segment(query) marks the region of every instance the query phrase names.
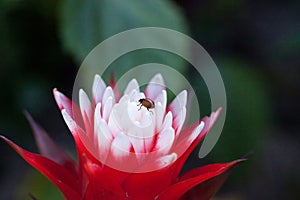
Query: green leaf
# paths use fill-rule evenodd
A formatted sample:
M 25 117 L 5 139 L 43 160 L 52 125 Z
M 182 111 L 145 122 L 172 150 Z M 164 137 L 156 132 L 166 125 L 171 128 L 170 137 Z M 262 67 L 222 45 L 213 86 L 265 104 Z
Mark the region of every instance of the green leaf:
M 169 1 L 165 0 L 144 0 L 146 1 L 134 0 L 129 1 L 127 0 L 122 1 L 112 0 L 91 0 L 87 1 L 79 0 L 64 0 L 62 3 L 60 13 L 60 25 L 62 41 L 65 49 L 73 55 L 80 64 L 90 51 L 97 45 L 104 40 L 113 35 L 126 30 L 134 28 L 151 26 L 152 27 L 163 27 L 173 29 L 182 32 L 187 33 L 187 29 L 185 21 L 181 13 L 177 7 Z

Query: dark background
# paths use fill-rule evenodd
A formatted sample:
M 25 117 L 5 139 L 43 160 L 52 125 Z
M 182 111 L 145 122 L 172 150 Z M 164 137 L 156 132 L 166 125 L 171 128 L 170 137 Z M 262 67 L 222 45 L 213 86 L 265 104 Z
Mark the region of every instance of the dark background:
M 214 149 L 204 160 L 197 160 L 197 149 L 192 155 L 185 169 L 213 162 L 225 162 L 239 158 L 248 152 L 253 151 L 253 155 L 235 171 L 217 195 L 215 199 L 300 199 L 299 153 L 300 149 L 299 141 L 300 83 L 300 2 L 295 0 L 281 2 L 240 0 L 233 1 L 217 0 L 202 2 L 196 0 L 184 1 L 163 1 L 162 5 L 158 1 L 130 2 L 116 3 L 103 0 L 86 2 L 65 0 L 61 1 L 46 0 L 42 1 L 0 0 L 0 133 L 8 137 L 23 147 L 36 152 L 36 148 L 30 128 L 22 113 L 24 109 L 28 110 L 34 117 L 65 150 L 75 157 L 73 141 L 65 125 L 52 95 L 52 90 L 55 86 L 70 97 L 73 84 L 78 69 L 82 60 L 93 47 L 111 35 L 130 28 L 146 26 L 158 26 L 170 28 L 184 32 L 199 42 L 209 53 L 219 68 L 225 84 L 228 101 L 228 109 L 226 123 L 221 137 Z M 1 199 L 30 199 L 28 193 L 32 192 L 40 199 L 57 199 L 58 192 L 51 184 L 24 161 L 3 141 L 0 146 L 0 177 Z M 191 67 L 186 65 L 181 69 L 187 78 L 193 82 L 194 87 L 203 99 L 202 107 L 205 111 L 206 100 L 204 97 L 207 93 L 204 86 L 192 81 L 196 78 Z M 74 19 L 77 25 L 73 26 L 70 19 Z M 116 74 L 124 72 L 125 68 Z

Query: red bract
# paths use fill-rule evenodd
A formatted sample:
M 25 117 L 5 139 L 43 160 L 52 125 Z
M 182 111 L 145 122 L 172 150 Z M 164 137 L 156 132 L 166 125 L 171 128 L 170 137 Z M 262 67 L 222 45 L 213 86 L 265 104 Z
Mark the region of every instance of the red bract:
M 208 199 L 212 197 L 225 180 L 232 168 L 245 159 L 240 159 L 232 162 L 221 164 L 212 164 L 192 170 L 180 176 L 180 172 L 184 163 L 191 152 L 208 133 L 222 109 L 220 109 L 199 121 L 187 127 L 183 128 L 186 115 L 186 106 L 187 92 L 183 91 L 174 99 L 170 105 L 166 106 L 167 98 L 163 77 L 158 73 L 149 83 L 144 93 L 139 91 L 139 86 L 135 78 L 130 82 L 122 95 L 115 86 L 114 81 L 107 87 L 100 76 L 96 75 L 92 89 L 93 97 L 92 103 L 84 91 L 79 90 L 79 105 L 77 105 L 61 93 L 54 89 L 54 96 L 65 120 L 75 140 L 78 157 L 78 164 L 73 161 L 51 140 L 43 129 L 27 114 L 26 115 L 32 127 L 41 155 L 26 151 L 5 137 L 0 137 L 5 141 L 30 164 L 48 178 L 63 194 L 65 198 L 70 200 L 93 199 L 147 199 L 151 200 L 188 199 Z M 147 97 L 156 104 L 149 109 L 142 106 L 140 110 L 137 104 L 139 100 Z

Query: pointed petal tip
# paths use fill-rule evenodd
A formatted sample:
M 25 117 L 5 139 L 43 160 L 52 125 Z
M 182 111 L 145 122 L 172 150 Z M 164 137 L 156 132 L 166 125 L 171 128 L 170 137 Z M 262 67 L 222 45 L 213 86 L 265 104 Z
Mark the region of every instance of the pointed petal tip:
M 2 135 L 0 135 L 0 138 L 5 142 L 18 153 L 21 154 L 22 154 L 21 147 L 20 147 L 12 141 L 6 137 Z
M 229 165 L 233 167 L 234 166 L 238 164 L 242 163 L 248 160 L 248 158 L 243 158 L 242 156 L 242 158 L 235 160 L 231 162 L 230 163 Z
M 255 153 L 254 152 L 253 150 L 252 150 L 248 152 L 244 155 L 243 155 L 241 159 L 246 159 L 246 160 Z
M 60 110 L 64 109 L 65 108 L 69 109 L 70 113 L 71 111 L 71 100 L 67 98 L 64 94 L 57 90 L 57 88 L 54 88 L 53 91 L 53 95 L 57 104 L 58 105 Z
M 54 97 L 57 98 L 60 92 L 59 92 L 57 88 L 53 88 L 53 91 L 52 89 Z
M 214 112 L 218 115 L 222 112 L 223 108 L 221 107 L 220 107 Z
M 57 100 L 60 100 L 61 95 L 63 95 L 57 88 L 53 88 L 52 92 L 53 90 L 53 94 L 57 102 L 59 101 Z
M 79 97 L 83 95 L 85 95 L 85 91 L 81 88 L 79 90 Z
M 1 135 L 0 134 L 0 138 L 4 141 L 7 141 L 8 140 L 5 136 Z
M 33 120 L 33 119 L 29 112 L 25 109 L 24 108 L 23 113 L 24 115 L 28 121 Z
M 127 85 L 126 89 L 124 90 L 124 94 L 130 95 L 133 91 L 134 90 L 139 92 L 139 86 L 138 82 L 135 78 L 131 80 Z
M 163 77 L 160 73 L 158 73 L 154 75 L 150 81 L 150 83 L 152 83 L 160 85 L 165 87 L 165 85 Z
M 191 143 L 199 136 L 203 129 L 205 125 L 205 124 L 202 120 L 201 123 L 197 126 L 196 127 L 193 131 L 189 138 L 187 142 L 190 143 Z
M 163 77 L 161 73 L 156 73 L 152 78 L 152 80 L 163 80 Z
M 154 75 L 149 82 L 145 90 L 145 94 L 148 98 L 155 99 L 157 99 L 156 98 L 166 86 L 165 85 L 164 80 L 161 74 L 159 73 L 155 75 Z
M 94 80 L 99 79 L 101 79 L 101 76 L 99 74 L 95 74 L 94 79 Z

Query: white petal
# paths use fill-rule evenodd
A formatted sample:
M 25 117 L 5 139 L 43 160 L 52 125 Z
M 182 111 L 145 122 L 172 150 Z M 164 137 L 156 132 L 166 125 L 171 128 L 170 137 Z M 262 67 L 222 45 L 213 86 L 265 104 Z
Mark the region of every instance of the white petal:
M 128 94 L 130 101 L 137 102 L 135 103 L 139 104 L 139 100 L 143 98 L 145 98 L 145 97 L 144 93 L 142 93 L 136 90 L 133 90 Z
M 64 108 L 61 112 L 65 122 L 66 122 L 67 125 L 70 130 L 73 134 L 77 134 L 77 129 L 81 129 L 71 117 L 68 112 L 67 112 Z
M 84 91 L 85 90 L 80 89 L 79 94 L 79 101 L 81 113 L 84 120 L 85 128 L 88 134 L 90 133 L 92 126 L 92 119 L 93 111 L 91 103 L 87 95 Z
M 101 106 L 102 106 L 101 102 L 100 102 L 96 104 L 96 106 L 94 114 L 94 121 L 98 120 L 96 119 L 101 119 L 102 117 L 101 110 Z
M 109 129 L 113 135 L 115 137 L 116 137 L 118 133 L 122 131 L 122 129 L 119 122 L 118 123 L 118 118 L 116 118 L 114 113 L 115 113 L 114 109 L 113 109 L 110 116 L 109 115 L 108 125 Z
M 155 149 L 156 150 L 158 151 L 158 155 L 163 155 L 168 153 L 172 146 L 174 142 L 175 138 L 175 134 L 174 129 L 170 127 L 171 128 L 166 129 L 159 133 L 156 144 Z
M 157 133 L 161 128 L 165 114 L 165 109 L 163 109 L 163 107 L 159 101 L 157 104 L 156 102 L 155 108 L 156 120 L 155 129 Z
M 159 101 L 161 103 L 162 107 L 165 111 L 166 107 L 167 101 L 167 95 L 166 90 L 162 90 L 161 92 L 154 101 L 155 101 L 156 105 Z
M 121 119 L 125 118 L 122 116 L 124 115 L 128 116 L 127 111 L 127 105 L 129 101 L 129 99 L 128 95 L 123 95 L 119 101 L 119 103 L 115 104 L 112 109 L 111 113 L 108 120 L 108 124 L 109 128 L 114 136 L 116 137 L 116 136 L 119 132 L 123 132 L 128 125 L 128 123 L 124 128 L 124 123 Z
M 109 117 L 110 116 L 113 105 L 113 97 L 109 97 L 104 104 L 103 109 L 103 119 L 107 121 L 108 121 Z
M 159 132 L 163 131 L 171 127 L 172 127 L 172 122 L 173 118 L 172 113 L 170 110 L 165 117 L 163 124 Z
M 94 80 L 92 88 L 93 97 L 94 103 L 95 105 L 100 102 L 102 101 L 102 97 L 106 87 L 106 85 L 105 83 L 102 79 L 97 73 L 94 78 Z
M 101 119 L 97 119 L 96 121 L 95 119 L 95 127 L 94 125 L 95 133 L 95 139 L 97 140 L 99 157 L 100 161 L 104 163 L 105 162 L 110 151 L 112 140 L 113 142 L 113 137 L 109 130 L 105 120 Z
M 175 117 L 177 113 L 179 113 L 182 107 L 186 107 L 187 99 L 187 92 L 188 91 L 184 90 L 183 91 L 179 93 L 169 106 L 169 111 L 170 109 Z
M 175 129 L 176 133 L 176 135 L 178 135 L 184 123 L 186 116 L 186 110 L 187 96 L 187 92 L 188 91 L 184 90 L 180 93 L 179 93 L 169 106 L 168 110 L 172 111 L 172 113 L 174 116 L 173 128 Z
M 202 120 L 201 123 L 194 129 L 192 133 L 188 138 L 186 142 L 186 146 L 188 146 L 196 139 L 203 129 L 204 127 L 204 123 Z
M 177 154 L 175 153 L 173 153 L 162 157 L 155 161 L 160 169 L 161 168 L 162 168 L 167 166 L 173 163 L 177 160 Z
M 160 93 L 161 91 L 165 89 L 165 86 L 163 78 L 161 74 L 156 74 L 150 81 L 145 91 L 145 93 L 147 97 L 152 99 L 156 99 L 156 98 Z
M 72 101 L 63 94 L 60 92 L 55 88 L 54 87 L 53 92 L 54 96 L 57 103 L 60 109 L 60 110 L 64 109 L 68 112 L 70 116 L 73 116 L 72 111 Z
M 216 111 L 211 113 L 210 117 L 205 117 L 201 120 L 205 121 L 205 126 L 203 132 L 206 133 L 204 132 L 209 132 L 213 125 L 216 121 L 222 110 L 222 108 L 220 108 Z
M 96 107 L 94 113 L 94 138 L 93 136 L 94 140 L 94 144 L 95 148 L 97 151 L 98 153 L 99 151 L 98 138 L 97 129 L 97 125 L 100 121 L 102 119 L 101 114 L 101 104 L 100 102 L 96 104 Z
M 127 136 L 123 133 L 119 133 L 115 139 L 113 141 L 111 147 L 111 151 L 112 155 L 114 158 L 114 160 L 121 161 L 126 161 L 126 156 L 127 158 L 130 154 L 131 144 Z
M 136 79 L 132 79 L 128 84 L 124 92 L 124 94 L 130 95 L 129 94 L 133 91 L 137 91 L 139 94 L 139 85 Z
M 61 112 L 65 122 L 72 133 L 74 137 L 75 138 L 79 137 L 79 138 L 83 144 L 87 149 L 93 156 L 97 157 L 97 152 L 94 146 L 94 145 L 90 139 L 91 138 L 88 138 L 86 134 L 77 124 L 71 117 L 64 108 Z
M 186 107 L 183 107 L 175 117 L 173 124 L 174 129 L 175 127 L 176 133 L 176 135 L 177 137 L 180 132 L 182 128 L 185 121 L 186 115 Z
M 115 98 L 113 90 L 109 85 L 105 90 L 103 95 L 102 104 L 104 104 L 108 99 L 110 96 L 112 99 L 112 103 L 114 106 L 115 102 Z M 103 113 L 103 110 L 102 111 Z
M 145 153 L 149 151 L 152 147 L 153 136 L 155 132 L 155 113 L 152 113 L 145 109 L 139 110 L 138 109 L 135 103 L 131 102 L 128 106 L 126 113 L 121 120 L 123 123 L 122 125 L 126 131 L 127 134 L 134 148 L 135 152 L 140 153 Z

